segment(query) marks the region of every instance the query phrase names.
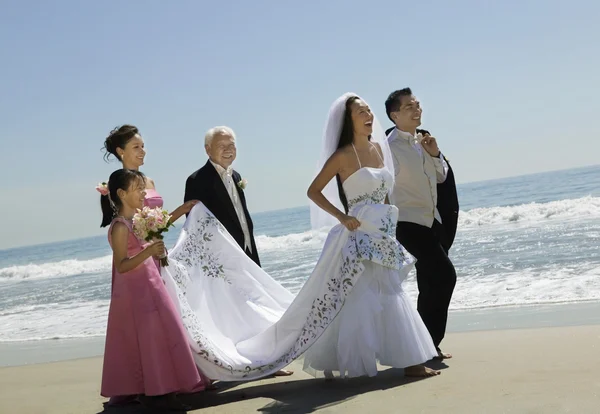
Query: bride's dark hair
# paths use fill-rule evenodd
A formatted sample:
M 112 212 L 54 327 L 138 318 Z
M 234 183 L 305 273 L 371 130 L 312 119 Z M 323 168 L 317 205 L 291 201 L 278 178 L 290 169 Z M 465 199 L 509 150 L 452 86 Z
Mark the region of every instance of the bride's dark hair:
M 145 180 L 144 174 L 136 170 L 124 169 L 120 169 L 113 172 L 110 176 L 107 184 L 108 190 L 108 195 L 101 195 L 101 207 L 103 216 L 102 220 L 101 227 L 105 227 L 111 224 L 112 221 L 122 206 L 122 203 L 117 193 L 119 189 L 127 191 L 130 188 L 131 184 L 137 180 Z
M 354 139 L 354 130 L 351 113 L 351 105 L 356 101 L 361 99 L 357 96 L 352 96 L 346 100 L 345 109 L 342 127 L 338 144 L 337 149 L 345 147 L 352 144 Z M 349 212 L 347 197 L 346 197 L 339 174 L 336 177 L 338 188 L 338 193 L 346 214 Z M 369 141 L 371 138 L 369 135 Z

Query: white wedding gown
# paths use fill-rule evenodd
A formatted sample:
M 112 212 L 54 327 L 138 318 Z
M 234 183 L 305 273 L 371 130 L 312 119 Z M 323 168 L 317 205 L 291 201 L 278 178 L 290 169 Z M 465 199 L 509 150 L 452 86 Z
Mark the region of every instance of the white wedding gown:
M 172 298 L 179 309 L 198 367 L 210 378 L 220 380 L 251 380 L 270 375 L 304 354 L 304 369 L 314 375 L 322 373 L 353 377 L 365 375 L 374 376 L 377 372 L 376 363 L 401 368 L 422 363 L 437 355 L 429 333 L 401 285 L 412 267 L 414 260 L 395 239 L 397 207 L 383 203 L 393 180 L 390 173 L 381 169 L 362 167 L 343 183 L 351 214 L 360 221 L 361 226 L 353 232 L 338 224 L 330 232 L 313 273 L 295 297 L 246 256 L 244 252 L 211 213 L 201 203 L 195 206 L 187 219 L 178 241 L 169 254 L 169 266 L 162 268 L 162 276 Z

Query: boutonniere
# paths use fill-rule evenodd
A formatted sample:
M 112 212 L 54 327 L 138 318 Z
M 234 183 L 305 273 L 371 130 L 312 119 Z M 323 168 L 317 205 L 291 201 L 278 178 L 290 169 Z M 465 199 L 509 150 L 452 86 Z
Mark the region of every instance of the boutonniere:
M 246 179 L 242 179 L 237 183 L 238 187 L 242 190 L 245 190 L 246 187 L 248 182 L 247 181 Z

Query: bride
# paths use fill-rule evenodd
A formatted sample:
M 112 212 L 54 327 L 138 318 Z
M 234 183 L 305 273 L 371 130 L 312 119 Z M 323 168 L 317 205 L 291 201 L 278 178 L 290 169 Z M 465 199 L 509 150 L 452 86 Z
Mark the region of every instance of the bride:
M 393 187 L 394 174 L 390 151 L 382 129 L 364 100 L 348 92 L 336 100 L 329 112 L 318 173 L 307 193 L 311 201 L 311 221 L 314 228 L 335 225 L 331 229 L 313 273 L 295 297 L 247 257 L 235 241 L 209 211 L 200 203 L 193 208 L 175 246 L 169 253 L 169 266 L 162 268 L 162 275 L 168 290 L 182 317 L 197 365 L 210 378 L 222 380 L 252 380 L 270 375 L 304 354 L 304 370 L 314 375 L 352 377 L 377 375 L 377 363 L 403 369 L 407 376 L 432 376 L 440 373 L 420 365 L 436 356 L 437 352 L 428 331 L 401 286 L 414 263 L 413 259 L 395 239 L 395 226 L 398 212 L 396 207 L 387 203 L 388 193 Z

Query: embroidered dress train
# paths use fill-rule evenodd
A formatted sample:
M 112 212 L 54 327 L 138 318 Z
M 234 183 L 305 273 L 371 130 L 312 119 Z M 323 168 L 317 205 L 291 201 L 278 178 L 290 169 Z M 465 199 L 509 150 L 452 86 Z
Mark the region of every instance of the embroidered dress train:
M 399 368 L 411 367 L 438 356 L 430 335 L 416 310 L 402 289 L 402 284 L 415 261 L 396 240 L 397 207 L 385 203 L 395 178 L 391 153 L 383 130 L 373 115 L 370 142 L 381 149 L 379 156 L 384 168 L 362 167 L 357 155 L 359 169 L 345 180 L 342 187 L 348 203 L 348 213 L 361 223 L 352 233 L 313 203 L 311 207 L 311 223 L 314 228 L 325 226 L 331 228 L 318 261 L 310 277 L 296 296 L 284 288 L 251 260 L 204 205 L 198 204 L 192 209 L 176 244 L 169 254 L 169 266 L 161 269 L 163 280 L 182 318 L 197 366 L 209 378 L 221 380 L 252 380 L 272 374 L 304 354 L 304 371 L 317 375 L 352 377 L 377 374 L 377 362 Z M 331 107 L 325 129 L 323 148 L 317 170 L 320 171 L 339 145 L 347 103 L 357 95 L 348 93 L 337 99 Z M 322 195 L 342 211 L 334 179 L 323 188 Z
M 351 213 L 362 225 L 352 233 L 340 224 L 331 229 L 313 273 L 295 297 L 247 257 L 235 241 L 201 203 L 195 206 L 186 221 L 176 245 L 169 253 L 169 266 L 161 269 L 168 290 L 180 313 L 189 338 L 195 360 L 200 370 L 210 378 L 222 380 L 250 380 L 270 375 L 305 353 L 305 370 L 315 375 L 322 371 L 338 372 L 343 376 L 375 375 L 377 359 L 382 364 L 400 368 L 422 363 L 437 355 L 433 342 L 420 317 L 400 286 L 412 267 L 414 260 L 395 239 L 395 226 L 398 212 L 395 206 L 383 203 L 393 179 L 387 170 L 364 167 L 343 182 Z

